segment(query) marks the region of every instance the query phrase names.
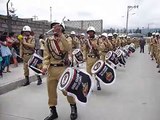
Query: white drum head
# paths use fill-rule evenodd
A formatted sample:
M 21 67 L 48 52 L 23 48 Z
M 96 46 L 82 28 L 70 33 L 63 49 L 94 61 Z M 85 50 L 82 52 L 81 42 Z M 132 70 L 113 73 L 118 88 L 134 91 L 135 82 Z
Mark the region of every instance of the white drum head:
M 120 49 L 119 49 L 114 52 L 118 55 L 116 56 L 119 57 L 123 54 L 122 53 Z
M 81 49 L 75 49 L 72 53 L 73 55 L 77 54 L 80 50 Z
M 112 55 L 112 51 L 108 51 L 110 52 L 106 53 L 105 58 L 107 61 Z
M 62 89 L 62 91 L 67 89 L 67 88 L 70 84 L 72 80 L 74 73 L 74 69 L 72 68 L 67 68 L 63 73 L 60 78 L 59 80 L 58 87 L 61 91 Z
M 95 73 L 99 72 L 104 65 L 105 64 L 103 60 L 99 60 L 92 66 L 91 71 L 91 73 L 95 74 Z

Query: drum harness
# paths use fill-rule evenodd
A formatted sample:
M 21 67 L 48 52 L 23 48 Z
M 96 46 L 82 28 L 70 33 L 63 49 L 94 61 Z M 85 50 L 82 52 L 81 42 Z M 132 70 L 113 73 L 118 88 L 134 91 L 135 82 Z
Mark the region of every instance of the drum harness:
M 52 66 L 56 67 L 67 66 L 65 65 L 69 66 L 70 64 L 69 60 L 66 58 L 68 57 L 67 53 L 63 53 L 60 49 L 59 45 L 58 45 L 57 41 L 53 40 L 52 41 L 48 39 L 47 40 L 47 46 L 49 50 L 49 51 L 54 59 L 59 60 L 63 60 L 61 62 L 63 63 L 57 64 L 49 64 Z M 53 49 L 52 45 L 55 47 L 56 51 Z M 50 43 L 53 42 L 53 44 Z

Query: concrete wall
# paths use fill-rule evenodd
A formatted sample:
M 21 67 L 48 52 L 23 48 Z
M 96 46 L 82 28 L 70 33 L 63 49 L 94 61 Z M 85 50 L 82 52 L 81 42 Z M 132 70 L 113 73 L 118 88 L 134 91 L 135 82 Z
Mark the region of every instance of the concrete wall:
M 9 26 L 10 31 L 11 31 L 19 34 L 21 31 L 23 27 L 23 26 L 27 25 L 31 27 L 31 28 L 35 33 L 36 38 L 38 38 L 40 34 L 42 34 L 46 32 L 50 29 L 50 23 L 47 21 L 33 21 L 33 19 L 29 19 L 13 18 L 7 18 L 7 16 L 0 15 L 0 32 L 4 32 L 4 31 L 8 32 L 8 25 L 7 25 L 9 21 L 10 27 Z M 102 26 L 102 21 L 100 20 L 94 21 L 95 20 L 91 21 L 83 21 L 83 25 L 80 21 L 75 22 L 77 21 L 65 21 L 66 31 L 66 33 L 70 33 L 71 31 L 75 31 L 78 35 L 78 33 L 82 33 L 82 32 L 86 33 L 86 28 L 87 30 L 88 25 L 92 25 L 96 28 L 97 32 L 101 32 Z M 77 26 L 73 24 L 77 23 Z M 76 27 L 79 26 L 80 23 L 81 24 L 80 27 Z
M 97 33 L 98 31 L 98 33 L 102 32 L 103 28 L 103 21 L 101 20 L 82 20 L 80 21 L 64 21 L 65 25 L 72 28 L 76 28 L 81 29 L 86 31 L 89 26 L 91 26 L 95 27 Z

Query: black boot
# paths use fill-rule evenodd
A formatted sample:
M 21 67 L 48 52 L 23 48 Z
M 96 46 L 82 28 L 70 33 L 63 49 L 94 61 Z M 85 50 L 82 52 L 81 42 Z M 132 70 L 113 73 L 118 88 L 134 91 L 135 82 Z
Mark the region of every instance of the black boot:
M 159 68 L 159 65 L 157 65 L 156 68 Z
M 97 90 L 101 90 L 101 88 L 99 80 L 97 80 Z
M 76 104 L 70 104 L 71 108 L 71 112 L 70 116 L 71 120 L 76 120 L 78 116 L 77 113 L 77 108 Z
M 57 115 L 56 107 L 54 106 L 52 107 L 50 107 L 50 112 L 52 113 L 43 120 L 53 120 L 57 118 L 58 118 L 58 113 Z
M 29 76 L 25 76 L 25 78 L 26 82 L 22 85 L 25 86 L 26 86 L 30 84 L 29 80 Z
M 38 82 L 37 81 L 37 85 L 41 85 L 42 84 L 42 80 L 40 76 L 38 74 L 37 78 Z

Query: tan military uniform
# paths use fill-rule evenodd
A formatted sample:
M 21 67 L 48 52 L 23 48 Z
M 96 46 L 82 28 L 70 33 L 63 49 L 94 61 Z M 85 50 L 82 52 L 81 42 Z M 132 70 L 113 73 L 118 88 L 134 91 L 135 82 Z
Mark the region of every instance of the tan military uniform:
M 29 73 L 28 62 L 32 55 L 33 55 L 35 46 L 35 40 L 31 38 L 25 41 L 27 42 L 25 44 L 24 40 L 21 41 L 20 46 L 20 55 L 23 59 L 23 66 L 24 72 L 24 76 L 29 76 Z M 23 39 L 25 39 L 24 36 Z
M 160 39 L 158 39 L 157 42 L 157 64 L 160 65 Z
M 103 39 L 99 39 L 99 44 L 98 42 L 99 49 L 100 59 L 104 61 L 105 61 L 105 57 L 106 53 L 110 51 L 111 50 L 113 50 L 113 47 L 111 43 L 108 39 L 102 40 Z
M 86 44 L 87 44 L 86 39 L 80 39 L 80 48 L 82 52 L 84 59 L 88 58 L 87 57 L 87 55 Z
M 97 39 L 95 38 L 89 38 L 88 41 L 87 48 L 89 52 L 87 55 L 87 59 L 86 64 L 87 68 L 87 72 L 92 75 L 91 70 L 92 67 L 99 58 L 99 54 L 98 49 Z M 91 45 L 92 47 L 94 49 L 91 49 Z
M 80 48 L 80 42 L 78 38 L 77 37 L 73 37 L 72 39 L 72 37 L 68 37 L 67 40 L 71 49 L 70 52 L 71 50 L 71 54 L 75 49 Z M 74 59 L 73 55 L 71 55 L 72 59 L 72 64 L 74 61 L 73 59 Z
M 65 60 L 58 56 L 56 55 L 59 54 L 55 52 L 55 47 L 53 46 L 49 46 L 49 43 L 53 43 L 55 39 L 56 42 L 56 39 L 53 37 L 51 37 L 47 39 L 45 44 L 44 55 L 43 68 L 48 68 L 47 82 L 48 94 L 49 98 L 48 103 L 50 107 L 52 106 L 56 106 L 57 104 L 57 87 L 58 81 L 60 77 L 64 71 L 67 67 L 67 66 L 63 61 Z M 67 41 L 65 36 L 63 34 L 59 41 L 57 41 L 60 50 L 64 55 L 66 52 L 66 58 L 65 56 L 66 60 L 68 56 L 68 52 L 71 49 L 68 42 Z M 75 101 L 73 97 L 69 96 L 67 96 L 67 99 L 70 104 L 75 104 Z M 67 95 L 66 92 L 64 92 L 62 93 L 66 96 Z M 52 49 L 53 51 L 50 50 Z

